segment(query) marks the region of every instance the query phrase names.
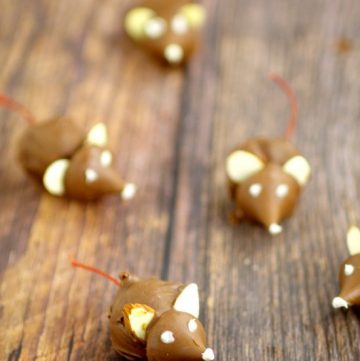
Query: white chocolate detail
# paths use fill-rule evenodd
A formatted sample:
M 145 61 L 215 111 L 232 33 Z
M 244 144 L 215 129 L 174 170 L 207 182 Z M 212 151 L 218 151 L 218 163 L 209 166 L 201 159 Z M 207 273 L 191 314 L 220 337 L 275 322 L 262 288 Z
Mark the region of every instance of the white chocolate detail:
M 202 354 L 202 360 L 207 361 L 211 361 L 215 360 L 215 356 L 213 350 L 210 348 L 206 348 L 206 349 Z
M 164 35 L 166 31 L 167 26 L 165 20 L 159 17 L 155 17 L 147 21 L 144 26 L 144 32 L 147 37 L 151 39 L 157 39 Z
M 198 286 L 193 283 L 185 287 L 176 300 L 173 307 L 176 311 L 188 313 L 198 319 L 200 311 L 199 301 L 199 297 Z
M 106 125 L 103 123 L 99 123 L 92 127 L 87 136 L 87 143 L 93 145 L 101 147 L 106 145 L 108 141 L 108 135 Z
M 172 20 L 171 24 L 171 28 L 174 33 L 178 35 L 182 35 L 188 32 L 189 28 L 189 24 L 185 16 L 181 15 L 176 15 Z
M 360 230 L 358 227 L 354 226 L 352 226 L 349 230 L 347 234 L 347 244 L 349 252 L 352 255 L 359 254 L 360 252 Z
M 257 198 L 261 193 L 263 188 L 261 184 L 257 183 L 250 185 L 249 192 L 250 194 L 253 198 Z
M 189 321 L 188 324 L 188 328 L 191 333 L 195 332 L 196 331 L 198 327 L 197 324 L 196 319 L 193 319 Z
M 132 199 L 135 195 L 137 191 L 137 188 L 135 184 L 131 183 L 127 183 L 123 189 L 121 194 L 121 198 L 124 200 L 128 200 Z
M 349 276 L 353 274 L 354 270 L 354 266 L 349 264 L 345 264 L 344 269 L 344 274 L 347 276 Z
M 279 234 L 281 233 L 283 229 L 281 225 L 274 223 L 269 226 L 269 230 L 270 234 L 275 235 Z
M 258 157 L 251 153 L 243 150 L 237 150 L 229 155 L 226 161 L 226 170 L 227 174 L 232 182 L 239 183 L 252 176 L 260 171 L 264 168 L 264 164 Z
M 133 308 L 128 316 L 127 316 L 130 324 L 131 330 L 135 335 L 137 337 L 142 340 L 146 340 L 146 329 L 153 319 L 155 315 L 155 312 L 151 309 L 143 307 L 145 306 L 137 305 L 139 306 Z
M 126 16 L 124 26 L 127 33 L 132 39 L 136 40 L 140 40 L 144 38 L 145 34 L 144 27 L 145 23 L 155 15 L 154 11 L 148 8 L 142 7 L 137 7 L 137 8 L 130 10 Z
M 61 159 L 52 163 L 46 170 L 43 177 L 43 184 L 45 188 L 49 193 L 53 195 L 60 196 L 64 195 L 66 191 L 65 188 L 65 175 L 69 167 L 70 162 L 66 159 Z
M 90 184 L 95 182 L 99 177 L 97 172 L 95 170 L 91 169 L 87 169 L 85 172 L 85 179 L 86 183 Z
M 184 56 L 184 51 L 182 47 L 180 45 L 176 44 L 171 44 L 167 45 L 164 51 L 164 56 L 167 61 L 171 64 L 175 64 L 179 63 L 183 60 Z
M 288 160 L 283 166 L 283 168 L 284 172 L 293 177 L 298 183 L 301 187 L 305 186 L 307 183 L 309 179 L 311 174 L 311 170 L 310 166 L 308 162 L 303 156 L 297 155 Z
M 281 184 L 277 186 L 276 191 L 276 196 L 279 198 L 284 198 L 288 195 L 289 189 L 288 185 L 284 184 Z
M 349 306 L 349 305 L 343 298 L 339 297 L 335 297 L 332 302 L 332 304 L 333 308 L 337 309 L 338 308 L 346 308 L 346 310 Z
M 204 7 L 198 4 L 188 4 L 183 6 L 180 10 L 179 14 L 185 17 L 190 26 L 194 28 L 198 28 L 202 26 L 204 24 L 206 17 L 206 15 Z
M 104 150 L 101 154 L 100 158 L 100 162 L 103 167 L 107 167 L 111 165 L 112 161 L 112 153 L 108 150 Z
M 173 332 L 169 331 L 164 331 L 161 335 L 161 342 L 163 342 L 165 344 L 170 344 L 175 342 L 175 338 Z

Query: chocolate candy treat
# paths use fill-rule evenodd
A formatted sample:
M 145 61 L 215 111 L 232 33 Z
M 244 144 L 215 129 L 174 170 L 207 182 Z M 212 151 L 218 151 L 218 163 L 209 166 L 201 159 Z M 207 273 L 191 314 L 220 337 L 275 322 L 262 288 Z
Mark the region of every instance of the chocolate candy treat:
M 292 133 L 296 123 L 298 110 L 296 100 L 289 86 L 278 76 L 272 74 L 271 78 L 279 84 L 288 95 L 292 106 L 292 112 L 286 137 L 273 139 L 261 138 L 250 139 L 239 146 L 231 152 L 226 161 L 226 171 L 228 179 L 231 198 L 236 206 L 233 215 L 239 221 L 245 218 L 261 223 L 268 229 L 271 234 L 277 234 L 281 232 L 282 228 L 279 223 L 284 219 L 292 215 L 302 190 L 308 181 L 311 171 L 309 163 L 288 139 Z
M 199 299 L 198 288 L 196 284 L 184 285 L 172 282 L 162 281 L 155 278 L 144 279 L 138 278 L 127 273 L 120 274 L 120 282 L 103 272 L 91 267 L 72 260 L 73 266 L 83 268 L 97 273 L 113 281 L 119 288 L 109 312 L 110 331 L 113 346 L 116 352 L 129 360 L 144 359 L 151 361 L 210 361 L 215 359 L 213 350 L 206 347 L 206 336 L 204 328 L 198 319 L 199 315 Z
M 203 7 L 188 0 L 143 0 L 137 2 L 127 13 L 125 17 L 124 24 L 125 30 L 129 37 L 145 49 L 166 63 L 173 65 L 184 64 L 199 44 L 200 29 L 205 21 L 205 11 Z
M 351 306 L 360 306 L 360 271 L 359 273 L 360 265 L 360 230 L 356 227 L 351 227 L 347 235 L 347 241 L 349 252 L 351 256 L 341 264 L 339 273 L 340 293 L 338 296 L 333 299 L 332 304 L 334 308 L 347 308 Z
M 18 157 L 24 169 L 36 179 L 40 181 L 48 192 L 57 196 L 67 196 L 71 198 L 88 201 L 99 199 L 106 194 L 118 194 L 124 199 L 130 199 L 135 195 L 136 189 L 135 185 L 131 183 L 125 183 L 111 166 L 113 157 L 112 152 L 106 147 L 108 138 L 106 127 L 102 122 L 94 126 L 87 134 L 79 128 L 71 119 L 59 118 L 45 122 L 37 123 L 33 116 L 21 105 L 6 96 L 0 95 L 0 105 L 7 107 L 16 111 L 29 121 L 30 126 L 26 128 L 19 140 L 18 149 Z

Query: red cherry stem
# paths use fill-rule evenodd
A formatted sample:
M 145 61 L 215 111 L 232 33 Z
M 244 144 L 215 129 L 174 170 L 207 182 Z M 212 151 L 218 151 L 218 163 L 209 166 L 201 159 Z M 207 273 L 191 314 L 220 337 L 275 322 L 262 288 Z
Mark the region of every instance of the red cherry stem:
M 299 112 L 299 108 L 297 99 L 292 89 L 286 81 L 278 75 L 274 73 L 269 74 L 269 78 L 276 83 L 287 96 L 288 98 L 291 112 L 289 118 L 288 125 L 285 134 L 285 138 L 290 141 L 295 131 L 297 125 Z
M 35 118 L 29 110 L 24 106 L 14 100 L 13 99 L 2 94 L 0 94 L 0 106 L 6 108 L 13 110 L 19 114 L 31 125 L 32 125 L 36 123 L 36 119 Z
M 117 286 L 120 287 L 120 281 L 112 276 L 95 267 L 82 263 L 76 260 L 69 256 L 69 257 L 72 267 L 76 268 L 80 268 L 91 272 L 101 276 L 102 277 L 112 282 Z

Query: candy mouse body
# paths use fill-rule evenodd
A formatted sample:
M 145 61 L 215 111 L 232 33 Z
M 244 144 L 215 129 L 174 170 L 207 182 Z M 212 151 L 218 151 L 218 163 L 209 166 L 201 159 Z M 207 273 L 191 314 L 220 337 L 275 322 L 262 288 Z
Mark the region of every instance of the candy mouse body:
M 205 12 L 203 7 L 188 0 L 143 0 L 137 2 L 126 14 L 124 22 L 125 30 L 130 38 L 151 53 L 161 60 L 171 65 L 177 65 L 185 63 L 198 45 L 200 32 L 199 30 L 203 25 L 205 18 Z
M 340 267 L 339 276 L 340 292 L 338 296 L 333 299 L 332 304 L 334 308 L 344 308 L 346 309 L 352 306 L 360 306 L 360 230 L 356 227 L 351 227 L 347 235 L 347 242 L 349 251 L 351 256 L 342 263 Z
M 109 312 L 110 333 L 113 347 L 117 353 L 129 360 L 146 359 L 150 361 L 210 361 L 215 360 L 214 352 L 206 346 L 206 332 L 198 319 L 199 315 L 199 299 L 198 288 L 196 284 L 190 284 L 186 286 L 177 283 L 159 280 L 155 278 L 143 279 L 135 277 L 127 273 L 121 273 L 120 277 L 119 288 Z M 95 271 L 90 267 L 72 260 L 73 266 Z
M 112 166 L 114 156 L 107 146 L 108 140 L 107 128 L 103 123 L 99 123 L 92 127 L 88 133 L 80 129 L 75 122 L 67 118 L 57 118 L 44 122 L 37 122 L 34 118 L 24 107 L 8 97 L 0 95 L 0 105 L 14 110 L 21 114 L 31 124 L 23 132 L 19 139 L 17 150 L 19 160 L 23 168 L 33 177 L 40 182 L 49 193 L 56 196 L 63 196 L 84 201 L 96 200 L 106 195 L 118 194 L 124 199 L 130 199 L 136 194 L 136 188 L 134 184 L 123 181 Z
M 299 200 L 300 195 L 310 176 L 311 170 L 308 162 L 288 139 L 288 137 L 271 139 L 267 138 L 254 138 L 245 142 L 233 150 L 226 159 L 226 170 L 229 186 L 230 196 L 235 204 L 233 215 L 237 221 L 248 219 L 261 223 L 271 234 L 277 234 L 282 231 L 281 220 L 291 216 Z M 297 110 L 294 110 L 289 126 L 294 127 Z M 279 82 L 282 87 L 288 86 L 277 76 L 274 80 Z

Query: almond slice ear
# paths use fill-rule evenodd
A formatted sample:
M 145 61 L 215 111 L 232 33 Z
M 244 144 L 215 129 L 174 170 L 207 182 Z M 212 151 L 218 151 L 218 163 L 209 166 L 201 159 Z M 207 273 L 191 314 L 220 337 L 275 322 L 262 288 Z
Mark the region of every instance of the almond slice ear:
M 189 5 L 184 5 L 180 10 L 179 15 L 183 16 L 187 21 L 190 25 L 190 26 L 194 28 L 198 28 L 202 26 L 204 24 L 206 17 L 206 15 L 204 7 L 198 4 L 187 4 Z
M 98 123 L 92 127 L 88 133 L 86 140 L 87 143 L 93 145 L 101 147 L 105 146 L 108 142 L 108 134 L 106 125 L 103 123 Z
M 124 26 L 127 33 L 132 39 L 137 40 L 142 40 L 145 36 L 145 26 L 146 22 L 156 15 L 154 11 L 148 8 L 144 7 L 138 7 L 129 11 L 125 18 Z
M 260 158 L 253 154 L 249 152 L 242 150 L 237 150 L 229 155 L 226 161 L 226 170 L 227 174 L 231 181 L 238 183 L 243 181 L 262 170 L 264 168 L 264 164 Z
M 49 165 L 44 174 L 43 179 L 43 184 L 45 188 L 49 193 L 53 195 L 60 196 L 64 195 L 66 191 L 65 188 L 65 175 L 69 166 L 70 161 L 66 159 L 61 159 L 56 161 Z
M 149 325 L 153 319 L 155 315 L 155 311 L 150 307 L 146 305 L 142 304 L 126 304 L 123 308 L 124 324 L 126 328 L 129 332 L 140 340 L 145 341 L 146 339 L 146 330 Z
M 360 229 L 357 227 L 356 226 L 352 226 L 348 231 L 347 236 L 347 244 L 350 255 L 360 254 Z
M 200 309 L 198 286 L 193 283 L 186 286 L 177 298 L 175 302 L 173 307 L 176 311 L 188 313 L 197 318 L 199 317 Z
M 284 172 L 293 177 L 301 187 L 305 186 L 307 183 L 311 174 L 311 169 L 310 165 L 306 159 L 302 156 L 298 155 L 289 159 L 283 166 L 283 168 Z

